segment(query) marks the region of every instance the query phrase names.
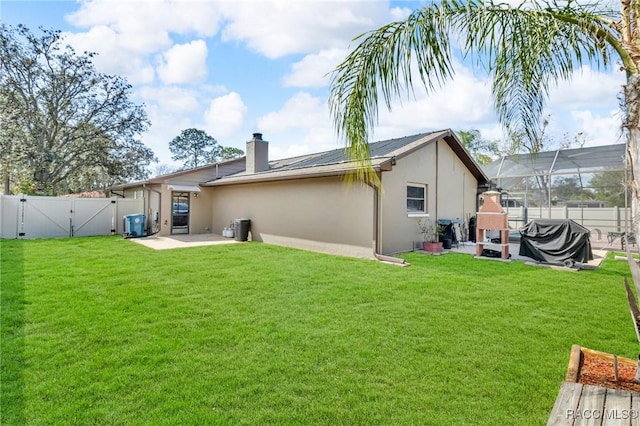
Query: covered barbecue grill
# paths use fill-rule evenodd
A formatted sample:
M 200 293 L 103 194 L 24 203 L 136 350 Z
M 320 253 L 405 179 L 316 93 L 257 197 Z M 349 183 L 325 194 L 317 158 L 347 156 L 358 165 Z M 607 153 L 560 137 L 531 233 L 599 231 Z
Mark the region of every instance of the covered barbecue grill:
M 565 263 L 570 262 L 585 263 L 593 259 L 593 255 L 589 238 L 589 230 L 570 219 L 534 219 L 520 229 L 521 238 L 519 254 L 541 262 L 550 263 Z

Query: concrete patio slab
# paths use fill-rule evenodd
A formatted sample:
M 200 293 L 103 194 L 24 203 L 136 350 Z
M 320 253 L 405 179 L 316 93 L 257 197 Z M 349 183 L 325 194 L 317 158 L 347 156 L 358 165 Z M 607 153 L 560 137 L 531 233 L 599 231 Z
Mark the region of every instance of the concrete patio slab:
M 152 236 L 137 238 L 131 238 L 128 240 L 155 250 L 161 250 L 211 245 L 230 244 L 241 243 L 232 238 L 228 238 L 215 234 L 187 234 L 183 235 L 161 236 Z
M 530 264 L 534 264 L 537 266 L 543 265 L 528 257 L 518 255 L 520 245 L 517 243 L 509 243 L 509 252 L 511 256 L 510 260 L 518 260 Z M 606 256 L 607 250 L 592 248 L 594 259 L 585 264 L 586 269 L 598 268 Z M 476 244 L 472 242 L 466 242 L 464 243 L 460 243 L 456 248 L 455 246 L 449 251 L 468 254 L 475 256 L 476 250 Z M 502 259 L 484 258 L 482 259 L 498 260 Z M 571 268 L 562 268 L 566 270 Z

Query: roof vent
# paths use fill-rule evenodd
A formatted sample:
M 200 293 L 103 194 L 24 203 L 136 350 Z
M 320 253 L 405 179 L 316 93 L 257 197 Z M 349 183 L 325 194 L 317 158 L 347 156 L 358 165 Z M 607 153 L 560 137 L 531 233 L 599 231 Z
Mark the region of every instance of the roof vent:
M 262 140 L 262 133 L 253 133 L 253 139 L 256 140 Z

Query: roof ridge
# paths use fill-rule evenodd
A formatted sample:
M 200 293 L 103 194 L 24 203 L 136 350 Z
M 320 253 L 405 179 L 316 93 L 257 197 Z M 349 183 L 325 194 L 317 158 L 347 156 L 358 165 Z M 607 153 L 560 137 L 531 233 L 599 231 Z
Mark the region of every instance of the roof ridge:
M 412 135 L 409 135 L 387 139 L 379 140 L 374 142 L 370 142 L 369 145 L 373 145 L 385 142 L 389 142 L 402 139 L 418 137 L 418 136 L 422 137 L 428 135 L 440 132 L 446 131 L 446 129 L 438 130 L 426 132 L 417 133 Z M 341 147 L 334 149 L 316 152 L 290 157 L 287 157 L 275 160 L 270 160 L 269 163 L 295 159 L 300 158 L 312 156 L 314 155 L 317 156 L 331 152 L 349 149 L 346 147 Z
M 339 152 L 346 153 L 348 149 L 347 147 L 336 148 L 336 149 L 307 154 L 299 156 L 285 158 L 269 161 L 270 166 L 280 164 L 282 166 L 271 168 L 265 172 L 281 170 L 288 167 L 303 169 L 304 168 L 317 166 L 315 164 L 303 165 L 296 167 L 296 165 L 305 161 Z M 439 130 L 437 131 L 425 132 L 399 137 L 381 140 L 369 143 L 371 153 L 372 145 L 375 150 L 376 145 L 386 143 L 386 144 L 405 139 L 410 139 L 410 143 L 423 138 L 426 136 L 445 131 L 446 130 Z M 324 165 L 348 163 L 355 161 L 347 158 L 340 158 L 333 161 L 329 161 L 322 164 Z M 389 157 L 392 157 L 385 154 L 380 154 L 376 155 L 372 155 L 368 158 L 372 159 Z

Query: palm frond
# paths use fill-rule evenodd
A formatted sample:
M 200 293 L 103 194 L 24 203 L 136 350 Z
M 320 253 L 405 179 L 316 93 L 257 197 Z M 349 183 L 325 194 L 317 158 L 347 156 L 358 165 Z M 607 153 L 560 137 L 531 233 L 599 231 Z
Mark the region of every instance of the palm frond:
M 352 159 L 370 167 L 368 141 L 371 129 L 377 124 L 380 95 L 389 110 L 396 98 L 412 93 L 414 75 L 418 75 L 427 93 L 431 93 L 454 76 L 451 40 L 457 36 L 465 40 L 460 47 L 462 56 L 474 55 L 490 75 L 495 108 L 499 119 L 508 131 L 534 137 L 539 133 L 542 114 L 552 86 L 571 78 L 575 70 L 587 63 L 602 67 L 610 64 L 612 52 L 617 53 L 627 69 L 633 65 L 619 40 L 614 13 L 597 11 L 597 4 L 577 5 L 573 2 L 533 4 L 517 7 L 480 0 L 445 0 L 415 11 L 404 21 L 391 23 L 355 39 L 359 44 L 333 72 L 331 86 L 330 109 L 338 135 L 345 138 Z
M 368 143 L 369 130 L 377 124 L 379 94 L 381 92 L 387 108 L 391 108 L 391 103 L 395 96 L 412 87 L 412 67 L 415 60 L 423 86 L 432 89 L 439 86 L 451 76 L 453 71 L 448 38 L 449 28 L 447 21 L 430 9 L 421 9 L 416 11 L 405 21 L 388 24 L 375 31 L 356 38 L 360 43 L 336 69 L 333 74 L 330 101 L 330 109 L 338 135 L 346 139 L 351 159 L 361 162 L 362 166 L 357 173 L 356 178 L 366 180 L 372 173 Z

